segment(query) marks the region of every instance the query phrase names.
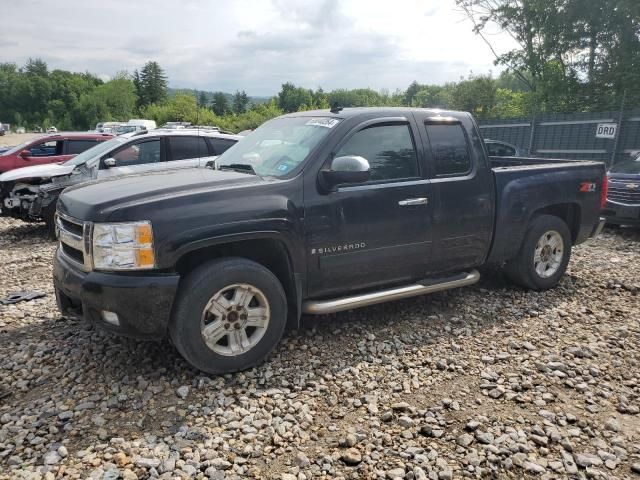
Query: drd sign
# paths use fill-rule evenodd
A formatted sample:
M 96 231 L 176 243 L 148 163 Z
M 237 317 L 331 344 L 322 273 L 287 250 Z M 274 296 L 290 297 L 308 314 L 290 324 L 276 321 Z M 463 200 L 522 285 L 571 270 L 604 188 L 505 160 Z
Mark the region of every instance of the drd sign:
M 602 138 L 613 139 L 616 137 L 617 129 L 617 123 L 603 123 L 597 125 L 596 133 L 595 138 Z

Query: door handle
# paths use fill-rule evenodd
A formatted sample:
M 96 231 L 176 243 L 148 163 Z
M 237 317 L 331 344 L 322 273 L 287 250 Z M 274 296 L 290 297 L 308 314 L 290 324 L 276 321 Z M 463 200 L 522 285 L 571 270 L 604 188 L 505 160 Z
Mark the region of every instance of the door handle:
M 428 198 L 424 197 L 422 198 L 412 198 L 399 201 L 398 204 L 401 206 L 409 206 L 420 205 L 424 205 L 428 204 Z

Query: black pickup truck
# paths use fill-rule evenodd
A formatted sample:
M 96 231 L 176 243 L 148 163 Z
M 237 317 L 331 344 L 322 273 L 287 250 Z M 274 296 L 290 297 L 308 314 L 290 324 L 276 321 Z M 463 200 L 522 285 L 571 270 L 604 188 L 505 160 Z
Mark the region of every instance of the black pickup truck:
M 210 373 L 232 372 L 256 365 L 277 345 L 286 326 L 296 327 L 302 314 L 323 314 L 472 284 L 480 279 L 476 268 L 485 264 L 502 264 L 511 280 L 525 288 L 540 290 L 555 287 L 566 270 L 572 247 L 597 234 L 603 223 L 599 217 L 603 202 L 604 165 L 598 162 L 488 157 L 471 114 L 422 109 L 365 108 L 294 113 L 270 120 L 218 158 L 215 168 L 160 172 L 92 182 L 66 189 L 59 200 L 57 218 L 60 244 L 54 262 L 54 280 L 59 307 L 64 314 L 81 316 L 110 330 L 137 338 L 161 338 L 169 335 L 179 352 L 195 367 Z

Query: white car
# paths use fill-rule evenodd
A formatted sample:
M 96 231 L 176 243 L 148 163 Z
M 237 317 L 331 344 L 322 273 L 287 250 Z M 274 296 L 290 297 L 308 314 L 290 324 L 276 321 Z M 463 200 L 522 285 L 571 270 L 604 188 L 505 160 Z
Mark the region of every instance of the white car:
M 0 196 L 2 208 L 2 215 L 16 217 L 26 220 L 45 220 L 50 237 L 55 237 L 55 227 L 54 216 L 57 199 L 64 188 L 86 181 L 111 177 L 165 169 L 204 167 L 212 165 L 214 159 L 244 137 L 214 131 L 166 130 L 159 129 L 125 134 L 99 144 L 81 153 L 70 160 L 59 164 L 49 164 L 15 169 L 0 175 Z
M 51 126 L 47 129 L 47 133 L 57 133 L 58 131 L 56 127 L 55 126 Z

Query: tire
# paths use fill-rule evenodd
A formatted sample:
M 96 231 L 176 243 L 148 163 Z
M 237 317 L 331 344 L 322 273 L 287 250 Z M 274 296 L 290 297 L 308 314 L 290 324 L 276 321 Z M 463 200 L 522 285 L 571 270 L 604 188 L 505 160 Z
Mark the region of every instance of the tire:
M 541 215 L 533 218 L 526 233 L 519 252 L 516 257 L 509 261 L 505 267 L 505 271 L 510 280 L 517 285 L 534 290 L 546 290 L 556 286 L 565 272 L 570 259 L 572 242 L 571 234 L 567 225 L 562 219 L 549 215 Z M 539 255 L 536 262 L 536 251 L 538 251 Z M 561 245 L 557 244 L 561 241 Z
M 278 344 L 283 334 L 287 318 L 287 300 L 282 285 L 273 273 L 258 263 L 243 258 L 227 258 L 210 262 L 192 271 L 181 283 L 169 326 L 169 334 L 179 353 L 195 368 L 211 374 L 223 374 L 248 369 L 262 362 Z M 258 314 L 267 319 L 265 326 L 257 327 L 245 324 L 252 321 L 259 322 Z M 208 332 L 208 341 L 204 336 L 203 331 Z M 242 302 L 236 299 L 244 294 Z M 225 334 L 216 340 L 221 333 Z M 244 331 L 244 338 L 240 330 Z

